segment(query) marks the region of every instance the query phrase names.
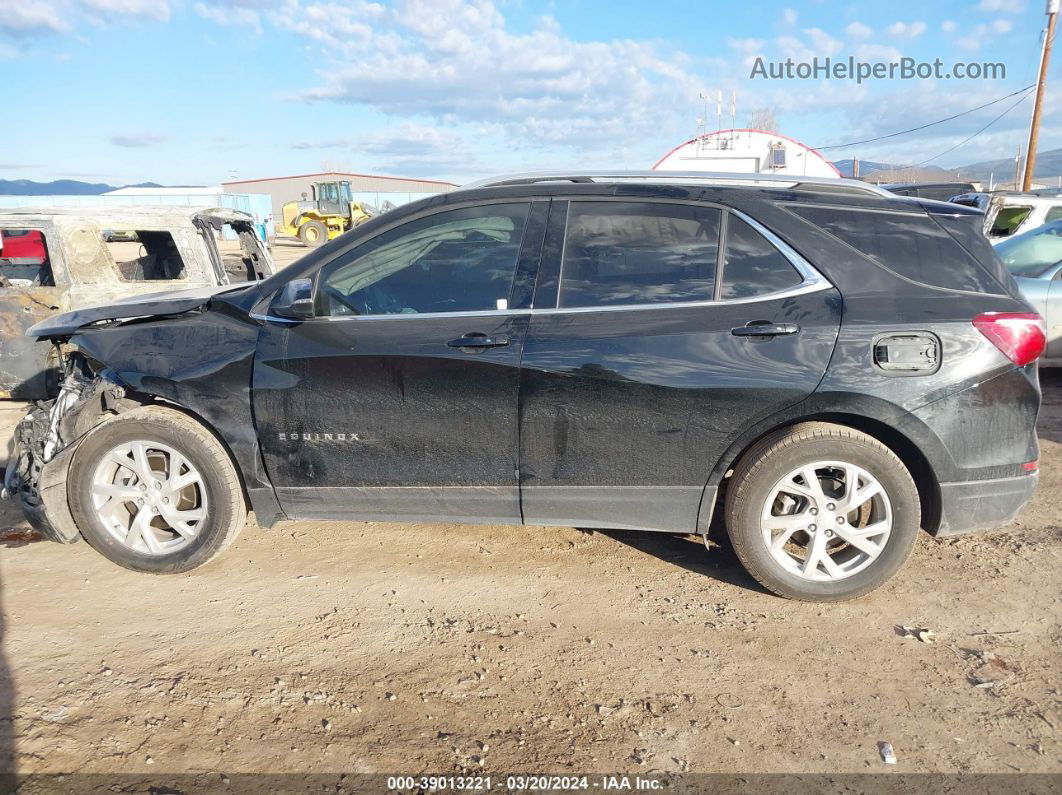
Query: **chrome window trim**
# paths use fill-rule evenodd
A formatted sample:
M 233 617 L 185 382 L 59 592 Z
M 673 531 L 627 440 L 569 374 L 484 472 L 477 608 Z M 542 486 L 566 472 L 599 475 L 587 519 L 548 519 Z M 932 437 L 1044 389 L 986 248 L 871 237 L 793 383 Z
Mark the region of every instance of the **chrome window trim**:
M 665 302 L 585 307 L 560 307 L 501 310 L 479 310 L 451 312 L 365 315 L 322 316 L 301 320 L 251 313 L 252 319 L 289 324 L 321 321 L 372 320 L 385 320 L 417 318 L 437 319 L 455 317 L 503 317 L 643 310 L 654 309 L 707 307 L 740 304 L 750 304 L 792 297 L 833 289 L 833 285 L 800 254 L 772 231 L 744 212 L 731 207 L 711 203 L 668 200 L 672 203 L 693 204 L 718 207 L 737 216 L 759 233 L 785 257 L 802 278 L 802 282 L 788 289 L 742 298 L 680 302 Z M 560 294 L 561 279 L 558 273 L 558 299 Z M 596 201 L 588 196 L 585 201 Z
M 832 289 L 833 285 L 821 279 L 815 281 L 805 282 L 790 289 L 743 298 L 681 302 L 666 302 L 607 306 L 536 309 L 531 310 L 532 315 L 585 313 L 677 308 L 706 307 L 756 303 L 792 297 Z
M 330 322 L 352 320 L 385 320 L 417 318 L 428 318 L 435 319 L 457 317 L 499 317 L 528 315 L 532 314 L 532 309 L 512 309 L 510 310 L 474 310 L 450 312 L 415 313 L 402 313 L 367 315 L 326 315 L 300 320 L 267 315 L 251 314 L 254 319 L 286 323 L 300 323 L 324 321 Z

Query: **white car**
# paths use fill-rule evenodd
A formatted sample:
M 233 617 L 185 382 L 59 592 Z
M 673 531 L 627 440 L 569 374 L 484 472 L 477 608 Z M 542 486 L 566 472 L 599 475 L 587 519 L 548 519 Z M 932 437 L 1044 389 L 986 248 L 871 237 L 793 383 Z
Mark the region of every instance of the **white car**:
M 1044 195 L 1029 193 L 968 193 L 952 198 L 952 202 L 981 209 L 985 212 L 984 231 L 991 243 L 995 244 L 1014 235 L 1027 232 L 1048 223 L 1062 219 L 1062 195 Z

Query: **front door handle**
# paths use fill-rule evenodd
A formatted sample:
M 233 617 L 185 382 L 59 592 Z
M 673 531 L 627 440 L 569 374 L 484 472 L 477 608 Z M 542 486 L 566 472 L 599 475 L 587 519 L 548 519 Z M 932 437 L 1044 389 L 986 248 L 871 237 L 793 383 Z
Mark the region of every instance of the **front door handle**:
M 483 349 L 487 348 L 508 346 L 511 341 L 509 337 L 504 335 L 494 336 L 490 336 L 480 333 L 470 333 L 455 339 L 451 340 L 446 344 L 450 347 L 464 349 L 468 348 L 475 349 Z
M 736 327 L 731 330 L 731 334 L 738 337 L 768 337 L 790 335 L 799 332 L 800 328 L 797 324 L 777 324 L 764 321 L 752 321 L 744 326 Z

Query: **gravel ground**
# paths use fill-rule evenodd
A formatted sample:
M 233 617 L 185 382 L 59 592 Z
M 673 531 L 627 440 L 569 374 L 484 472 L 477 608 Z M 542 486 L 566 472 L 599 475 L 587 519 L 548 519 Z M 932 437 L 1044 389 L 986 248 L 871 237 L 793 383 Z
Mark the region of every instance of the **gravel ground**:
M 0 558 L 0 758 L 19 772 L 165 773 L 320 772 L 596 771 L 601 772 L 1061 772 L 1062 603 L 1060 597 L 1062 478 L 1062 371 L 1047 372 L 1041 421 L 1042 477 L 1038 493 L 1017 523 L 995 534 L 941 541 L 923 535 L 908 566 L 888 586 L 852 604 L 806 605 L 768 595 L 745 574 L 724 540 L 709 552 L 693 538 L 561 528 L 421 524 L 286 522 L 266 532 L 250 525 L 220 561 L 187 576 L 151 577 L 120 570 L 82 543 L 69 547 L 27 541 L 18 516 L 6 505 L 0 519 L 8 537 Z M 936 642 L 903 637 L 903 626 L 931 629 Z M 899 761 L 886 768 L 877 745 L 887 740 Z

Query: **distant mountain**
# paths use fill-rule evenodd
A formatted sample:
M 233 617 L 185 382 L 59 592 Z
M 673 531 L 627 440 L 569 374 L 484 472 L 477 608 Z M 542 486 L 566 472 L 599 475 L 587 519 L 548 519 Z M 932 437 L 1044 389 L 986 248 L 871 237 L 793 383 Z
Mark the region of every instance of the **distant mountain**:
M 865 178 L 876 171 L 906 171 L 910 168 L 900 165 L 873 161 L 859 160 L 860 177 Z M 847 159 L 833 162 L 843 177 L 853 177 L 854 159 Z M 932 175 L 938 174 L 942 177 L 952 174 L 954 170 L 948 170 L 935 166 L 922 166 L 917 170 L 924 173 L 928 178 L 933 178 Z
M 114 186 L 101 183 L 88 183 L 75 180 L 60 180 L 44 183 L 36 182 L 29 180 L 0 180 L 0 195 L 31 195 L 35 196 L 56 195 L 98 195 L 114 190 Z
M 957 170 L 965 176 L 987 183 L 992 174 L 997 182 L 1013 180 L 1015 165 L 1014 157 L 985 161 L 962 166 Z M 1037 152 L 1035 171 L 1036 177 L 1056 177 L 1062 174 L 1062 148 Z
M 51 182 L 42 183 L 29 180 L 6 180 L 0 179 L 0 195 L 26 195 L 37 196 L 60 195 L 98 195 L 119 189 L 114 186 L 102 183 L 88 183 L 75 180 L 59 180 Z M 121 186 L 135 188 L 162 188 L 167 186 L 152 182 L 142 182 L 137 184 Z M 191 186 L 173 186 L 177 187 L 193 187 Z
M 1012 180 L 1015 167 L 1014 158 L 1009 158 L 978 162 L 950 169 L 945 169 L 935 166 L 922 166 L 917 169 L 927 179 L 932 178 L 932 174 L 937 174 L 943 179 L 957 174 L 966 180 L 987 182 L 993 174 L 997 182 Z M 1062 148 L 1038 152 L 1035 171 L 1038 177 L 1056 177 L 1062 173 Z M 902 165 L 860 160 L 860 177 L 864 178 L 876 171 L 891 171 L 902 172 L 908 170 Z M 853 159 L 847 159 L 833 162 L 844 177 L 852 177 Z
M 865 176 L 873 171 L 893 169 L 897 167 L 890 164 L 864 160 L 859 160 L 860 176 Z M 844 159 L 846 160 L 834 161 L 834 165 L 841 173 L 842 177 L 853 177 L 854 163 L 854 159 Z

